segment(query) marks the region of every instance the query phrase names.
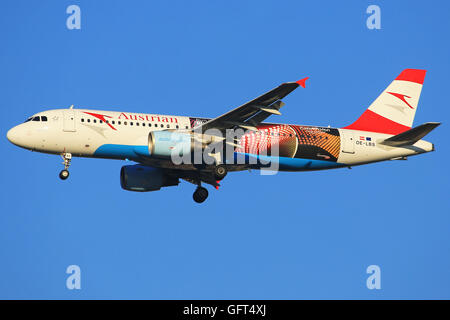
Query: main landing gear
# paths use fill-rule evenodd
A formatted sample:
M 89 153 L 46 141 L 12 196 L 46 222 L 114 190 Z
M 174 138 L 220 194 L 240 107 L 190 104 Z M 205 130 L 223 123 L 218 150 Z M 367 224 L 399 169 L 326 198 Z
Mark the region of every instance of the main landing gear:
M 198 185 L 197 188 L 194 193 L 193 196 L 194 201 L 198 203 L 202 203 L 207 199 L 208 195 L 208 190 L 205 188 L 201 186 L 201 180 L 199 179 L 200 180 L 189 181 Z M 224 164 L 219 164 L 214 167 L 212 173 L 215 180 L 219 181 L 224 179 L 228 172 L 227 168 Z M 218 188 L 218 184 L 216 184 L 216 189 Z
M 194 193 L 193 196 L 194 201 L 198 203 L 202 203 L 207 199 L 208 195 L 208 190 L 205 188 L 201 186 L 201 179 L 192 181 L 189 182 L 195 183 L 198 185 L 197 188 Z M 224 164 L 219 164 L 214 167 L 212 173 L 215 180 L 219 181 L 224 179 L 228 172 L 227 168 Z M 218 188 L 218 184 L 216 184 L 216 188 Z
M 200 185 L 199 184 L 193 195 L 193 198 L 195 202 L 200 203 L 204 202 L 207 199 L 208 195 L 208 190 Z
M 68 168 L 69 168 L 71 163 L 72 155 L 71 153 L 64 153 L 60 156 L 63 158 L 64 169 L 59 173 L 59 176 L 61 180 L 65 180 L 69 177 L 69 173 Z

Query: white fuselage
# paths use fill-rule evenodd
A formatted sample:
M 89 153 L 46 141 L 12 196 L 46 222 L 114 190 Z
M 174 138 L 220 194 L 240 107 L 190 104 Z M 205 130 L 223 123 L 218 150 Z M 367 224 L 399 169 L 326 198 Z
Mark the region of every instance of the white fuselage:
M 148 147 L 149 132 L 169 129 L 182 132 L 190 129 L 196 125 L 190 117 L 182 116 L 170 116 L 94 110 L 80 109 L 57 109 L 36 113 L 30 120 L 11 129 L 6 137 L 14 144 L 27 149 L 40 152 L 55 154 L 70 153 L 74 156 L 119 159 L 131 158 L 134 149 L 123 149 L 137 147 Z M 391 147 L 377 143 L 392 135 L 362 131 L 343 129 L 338 129 L 340 138 L 339 152 L 336 163 L 340 166 L 350 166 L 391 159 L 395 159 L 432 151 L 434 147 L 432 143 L 421 140 L 410 146 L 402 147 Z M 334 164 L 332 166 L 308 167 L 312 170 L 339 167 Z M 292 166 L 285 170 L 296 171 L 296 168 Z M 308 170 L 300 165 L 298 171 Z M 109 150 L 106 152 L 99 152 L 103 150 Z M 136 159 L 141 155 L 136 154 Z

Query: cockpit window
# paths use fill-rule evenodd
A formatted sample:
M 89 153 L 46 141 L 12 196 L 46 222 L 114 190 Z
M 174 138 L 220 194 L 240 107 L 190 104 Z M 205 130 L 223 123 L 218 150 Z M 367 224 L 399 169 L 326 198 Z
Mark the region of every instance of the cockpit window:
M 47 116 L 36 116 L 28 118 L 25 122 L 34 121 L 48 121 L 48 120 Z

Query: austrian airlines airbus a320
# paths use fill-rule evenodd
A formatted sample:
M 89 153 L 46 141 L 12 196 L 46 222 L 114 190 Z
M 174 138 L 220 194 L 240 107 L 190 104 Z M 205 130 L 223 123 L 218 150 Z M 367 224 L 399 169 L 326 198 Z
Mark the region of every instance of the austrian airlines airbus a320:
M 274 114 L 279 115 L 279 110 L 284 104 L 281 100 L 299 86 L 305 87 L 306 78 L 298 81 L 285 83 L 255 99 L 214 119 L 80 109 L 71 108 L 43 111 L 34 115 L 21 124 L 9 130 L 7 134 L 8 140 L 17 146 L 34 151 L 62 155 L 64 167 L 59 176 L 64 180 L 68 178 L 72 156 L 129 160 L 138 163 L 121 167 L 120 180 L 122 188 L 131 191 L 155 191 L 163 187 L 178 185 L 180 178 L 197 185 L 193 198 L 198 203 L 204 202 L 208 195 L 207 189 L 201 186 L 202 182 L 218 188 L 220 182 L 228 172 L 252 169 L 262 169 L 286 171 L 307 171 L 347 167 L 387 160 L 405 159 L 410 156 L 433 151 L 435 145 L 421 139 L 441 123 L 429 122 L 412 128 L 413 123 L 426 72 L 425 70 L 405 69 L 379 96 L 355 122 L 343 128 L 336 128 L 268 123 L 262 121 Z

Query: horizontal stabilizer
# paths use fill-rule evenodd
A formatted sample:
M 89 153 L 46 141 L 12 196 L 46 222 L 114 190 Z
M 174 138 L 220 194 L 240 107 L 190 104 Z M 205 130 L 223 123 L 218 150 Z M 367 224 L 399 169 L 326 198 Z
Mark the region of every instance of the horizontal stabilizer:
M 407 145 L 411 145 L 420 140 L 435 128 L 441 124 L 437 122 L 428 122 L 413 128 L 384 140 L 380 143 L 382 144 L 395 147 L 399 147 Z

